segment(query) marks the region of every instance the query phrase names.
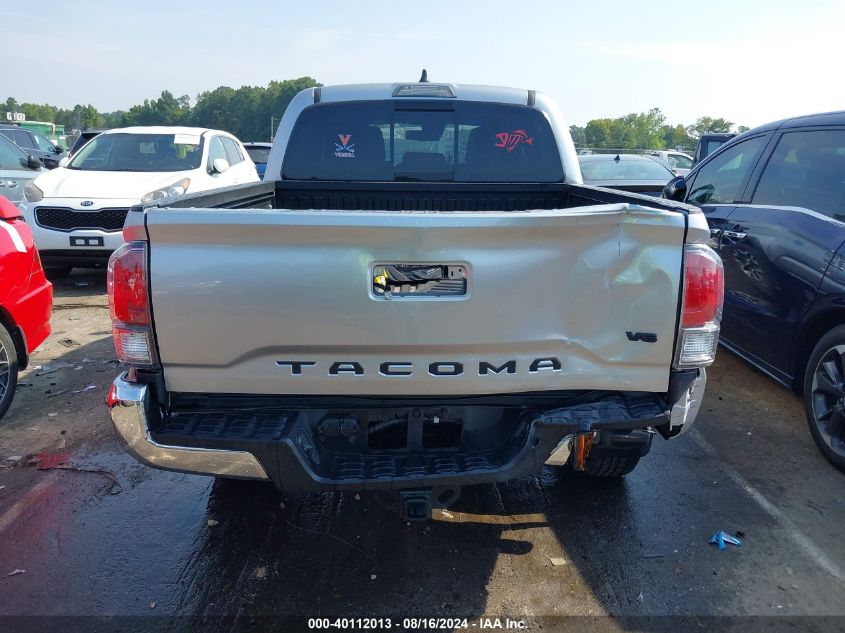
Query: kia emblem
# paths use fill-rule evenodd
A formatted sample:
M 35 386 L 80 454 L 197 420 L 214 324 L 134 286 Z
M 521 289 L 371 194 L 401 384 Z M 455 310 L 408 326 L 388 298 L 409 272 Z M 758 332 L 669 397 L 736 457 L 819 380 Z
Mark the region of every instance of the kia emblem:
M 81 202 L 81 206 L 85 207 L 89 207 L 93 205 L 94 203 L 95 202 L 88 200 L 86 200 Z

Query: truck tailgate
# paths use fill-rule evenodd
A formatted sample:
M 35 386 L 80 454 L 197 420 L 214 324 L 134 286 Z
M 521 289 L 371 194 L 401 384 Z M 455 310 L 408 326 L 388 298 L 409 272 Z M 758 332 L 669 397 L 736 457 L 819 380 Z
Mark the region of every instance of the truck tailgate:
M 248 394 L 399 395 L 471 395 L 577 389 L 599 389 L 661 392 L 667 388 L 676 331 L 686 218 L 683 214 L 621 204 L 552 211 L 454 213 L 183 209 L 149 209 L 145 214 L 150 247 L 150 288 L 155 331 L 167 389 L 173 392 Z M 466 272 L 466 292 L 460 295 L 384 297 L 373 293 L 374 265 L 405 263 L 450 264 Z

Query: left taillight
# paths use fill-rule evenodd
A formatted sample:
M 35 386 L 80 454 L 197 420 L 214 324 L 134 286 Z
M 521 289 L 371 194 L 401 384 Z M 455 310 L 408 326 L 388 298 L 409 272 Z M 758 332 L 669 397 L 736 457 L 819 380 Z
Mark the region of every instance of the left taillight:
M 151 324 L 148 289 L 147 258 L 147 242 L 127 242 L 120 247 L 110 256 L 107 274 L 107 285 L 110 313 L 113 325 L 113 340 L 118 359 L 132 366 L 143 367 L 151 367 L 156 365 L 155 346 Z
M 721 259 L 711 248 L 702 244 L 685 245 L 684 259 L 683 299 L 675 364 L 676 368 L 689 368 L 707 366 L 714 361 L 718 343 L 724 291 L 724 272 Z

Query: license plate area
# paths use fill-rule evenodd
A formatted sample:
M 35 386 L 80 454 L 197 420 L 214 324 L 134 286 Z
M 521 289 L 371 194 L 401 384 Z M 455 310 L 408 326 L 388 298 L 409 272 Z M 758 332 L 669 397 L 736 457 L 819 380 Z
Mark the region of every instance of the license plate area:
M 371 268 L 371 293 L 374 298 L 388 300 L 395 298 L 436 298 L 463 297 L 467 296 L 468 280 L 468 268 L 466 264 L 447 264 L 423 262 L 415 263 L 396 262 L 392 263 L 376 263 Z
M 69 236 L 69 242 L 71 247 L 104 247 L 104 238 L 97 236 Z

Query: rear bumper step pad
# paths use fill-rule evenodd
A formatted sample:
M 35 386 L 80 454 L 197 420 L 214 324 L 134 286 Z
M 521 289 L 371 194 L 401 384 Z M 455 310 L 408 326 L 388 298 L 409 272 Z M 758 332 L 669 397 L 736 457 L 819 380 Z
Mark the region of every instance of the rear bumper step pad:
M 121 377 L 115 381 L 111 410 L 116 429 L 136 457 L 154 467 L 208 474 L 273 480 L 281 488 L 292 490 L 339 489 L 404 489 L 429 486 L 458 486 L 514 479 L 537 471 L 565 436 L 592 430 L 645 428 L 665 424 L 669 418 L 668 408 L 660 395 L 619 393 L 605 396 L 596 402 L 555 409 L 522 417 L 498 446 L 481 450 L 409 448 L 401 451 L 344 449 L 336 443 L 329 449 L 317 431 L 313 416 L 305 415 L 304 410 L 276 410 L 240 412 L 176 411 L 162 419 L 152 408 L 147 386 L 131 384 Z

